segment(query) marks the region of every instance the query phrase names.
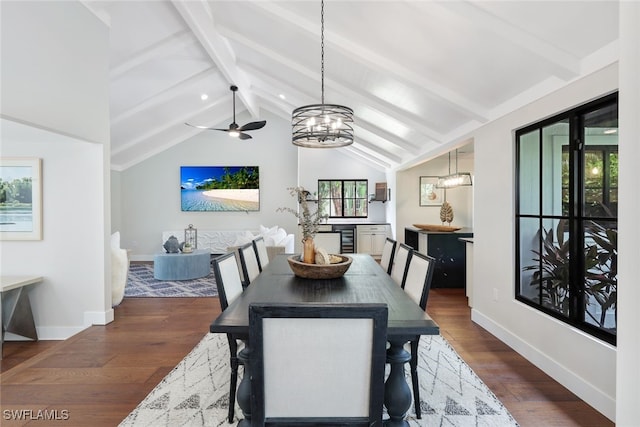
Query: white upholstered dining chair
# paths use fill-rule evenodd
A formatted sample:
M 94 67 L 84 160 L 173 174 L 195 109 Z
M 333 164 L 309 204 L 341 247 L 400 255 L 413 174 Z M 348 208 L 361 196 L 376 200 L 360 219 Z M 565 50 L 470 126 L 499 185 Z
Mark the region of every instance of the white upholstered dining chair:
M 249 286 L 252 281 L 257 277 L 260 272 L 260 268 L 258 263 L 258 259 L 252 241 L 238 248 L 238 253 L 245 287 Z
M 408 296 L 420 306 L 422 310 L 426 310 L 427 302 L 432 279 L 435 262 L 434 258 L 415 251 L 414 251 L 410 257 L 403 287 Z M 419 388 L 417 368 L 418 360 L 418 346 L 420 337 L 419 334 L 416 338 L 410 341 L 411 356 L 410 365 L 410 369 L 413 389 L 414 403 L 416 416 L 419 420 L 421 416 Z
M 214 259 L 212 262 L 218 293 L 220 303 L 222 311 L 226 310 L 229 304 L 235 300 L 243 291 L 243 283 L 237 266 L 236 253 L 234 250 Z M 237 388 L 237 373 L 240 362 L 237 356 L 238 352 L 238 339 L 231 334 L 227 334 L 230 353 L 230 365 L 231 369 L 230 382 L 229 404 L 228 419 L 230 424 L 233 421 L 234 415 L 236 388 Z
M 266 425 L 284 423 L 295 425 L 350 425 L 381 426 L 384 395 L 384 367 L 386 355 L 386 334 L 388 310 L 386 304 L 305 304 L 295 305 L 273 304 L 251 304 L 249 308 L 250 339 L 251 349 L 252 425 Z
M 256 254 L 257 259 L 260 273 L 269 263 L 269 257 L 267 247 L 264 238 L 261 236 L 256 238 L 252 240 L 253 247 Z
M 411 256 L 414 250 L 409 246 L 401 242 L 396 248 L 391 270 L 391 277 L 399 286 L 403 287 L 404 283 L 404 279 Z
M 394 254 L 397 243 L 396 241 L 390 238 L 386 238 L 385 244 L 384 244 L 382 253 L 381 258 L 380 264 L 385 271 L 390 275 L 393 262 Z

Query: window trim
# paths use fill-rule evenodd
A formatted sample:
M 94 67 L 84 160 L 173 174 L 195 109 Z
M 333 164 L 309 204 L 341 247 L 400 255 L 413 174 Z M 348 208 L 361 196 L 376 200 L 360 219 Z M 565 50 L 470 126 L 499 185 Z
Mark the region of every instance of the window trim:
M 343 218 L 349 218 L 360 219 L 369 217 L 368 201 L 369 187 L 368 183 L 368 179 L 318 179 L 317 184 L 318 192 L 317 190 L 318 199 L 318 203 L 320 207 L 326 201 L 333 200 L 330 198 L 321 198 L 320 193 L 320 182 L 341 182 L 341 187 L 342 191 L 341 195 L 342 205 L 342 215 L 338 216 L 329 216 L 329 218 L 334 218 L 338 219 Z M 363 198 L 353 197 L 346 198 L 348 200 L 355 200 L 353 201 L 362 200 L 366 205 L 366 215 L 362 216 L 352 215 L 354 216 L 344 215 L 345 204 L 345 189 L 344 182 L 355 182 L 357 187 L 357 182 L 365 182 L 367 190 L 366 192 L 367 196 Z
M 515 281 L 514 292 L 516 300 L 608 343 L 617 345 L 617 334 L 609 332 L 584 320 L 586 311 L 584 279 L 584 256 L 576 256 L 584 251 L 584 238 L 585 222 L 590 221 L 618 222 L 618 217 L 604 217 L 588 216 L 584 210 L 584 175 L 578 172 L 584 171 L 583 150 L 588 149 L 589 145 L 584 144 L 584 129 L 583 116 L 600 108 L 618 104 L 618 92 L 613 93 L 516 130 L 514 134 L 515 148 L 514 152 L 515 194 L 514 220 L 515 232 Z M 569 224 L 569 259 L 578 258 L 571 262 L 569 273 L 569 291 L 571 295 L 569 302 L 569 316 L 545 306 L 542 297 L 542 289 L 540 289 L 539 303 L 531 299 L 522 292 L 521 274 L 523 269 L 521 257 L 521 221 L 524 218 L 538 219 L 538 230 L 543 230 L 545 221 L 567 220 Z M 569 122 L 569 165 L 570 171 L 569 194 L 569 209 L 566 214 L 561 209 L 561 215 L 545 214 L 543 200 L 544 157 L 539 155 L 538 166 L 539 188 L 538 201 L 539 205 L 537 214 L 524 214 L 520 212 L 521 207 L 520 192 L 521 137 L 538 130 L 538 149 L 542 151 L 545 127 L 565 120 Z M 542 254 L 543 238 L 539 238 L 538 249 Z

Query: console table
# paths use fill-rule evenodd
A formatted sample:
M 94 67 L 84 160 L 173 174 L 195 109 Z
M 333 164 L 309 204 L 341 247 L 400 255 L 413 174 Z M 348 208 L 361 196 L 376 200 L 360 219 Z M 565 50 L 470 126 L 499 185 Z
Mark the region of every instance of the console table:
M 440 232 L 420 230 L 416 228 L 405 227 L 405 243 L 414 249 L 424 254 L 435 258 L 436 262 L 434 269 L 431 286 L 433 288 L 464 288 L 466 283 L 466 268 L 465 243 L 460 240 L 460 238 L 472 238 L 473 234 L 472 230 L 467 228 L 452 232 Z
M 2 349 L 4 341 L 5 332 L 13 333 L 37 341 L 38 338 L 29 298 L 27 291 L 27 286 L 42 282 L 43 278 L 40 276 L 0 276 L 1 322 L 2 327 L 0 341 L 0 360 L 2 357 Z
M 195 250 L 191 253 L 161 253 L 154 255 L 154 278 L 158 280 L 189 280 L 204 277 L 211 273 L 211 268 L 210 264 L 211 258 L 209 250 Z

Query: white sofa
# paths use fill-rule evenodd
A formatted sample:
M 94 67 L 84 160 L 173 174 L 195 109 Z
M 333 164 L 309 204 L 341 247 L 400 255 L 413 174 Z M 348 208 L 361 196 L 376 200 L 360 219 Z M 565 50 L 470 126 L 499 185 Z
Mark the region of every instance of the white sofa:
M 256 231 L 240 230 L 215 230 L 197 229 L 197 248 L 209 250 L 213 254 L 219 254 L 226 253 L 230 247 L 240 246 L 250 242 L 256 237 L 261 236 L 265 239 L 265 243 L 268 249 L 271 247 L 284 248 L 275 252 L 271 249 L 270 253 L 282 252 L 287 253 L 293 253 L 295 238 L 293 234 L 289 234 L 283 229 L 277 226 L 271 228 L 260 226 L 260 229 Z M 164 251 L 163 245 L 171 235 L 175 236 L 179 242 L 184 242 L 184 228 L 183 230 L 163 231 L 160 250 Z
M 129 268 L 129 256 L 127 250 L 120 248 L 120 235 L 119 231 L 117 231 L 111 235 L 111 261 L 112 283 L 112 306 L 114 307 L 120 304 L 124 296 L 124 292 L 127 281 Z

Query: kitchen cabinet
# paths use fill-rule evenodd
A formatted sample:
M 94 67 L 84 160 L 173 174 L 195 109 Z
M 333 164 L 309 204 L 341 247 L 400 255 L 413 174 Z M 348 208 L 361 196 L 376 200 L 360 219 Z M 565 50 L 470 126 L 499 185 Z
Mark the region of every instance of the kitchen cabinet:
M 386 238 L 391 235 L 391 229 L 389 224 L 378 224 L 374 225 L 356 225 L 357 235 L 357 253 L 367 253 L 373 256 L 381 256 Z
M 454 232 L 431 232 L 407 227 L 405 230 L 405 243 L 421 253 L 431 256 L 436 260 L 431 286 L 434 288 L 465 288 L 466 282 L 466 253 L 465 242 L 461 241 L 460 238 L 469 238 L 474 236 L 470 229 L 464 229 Z

